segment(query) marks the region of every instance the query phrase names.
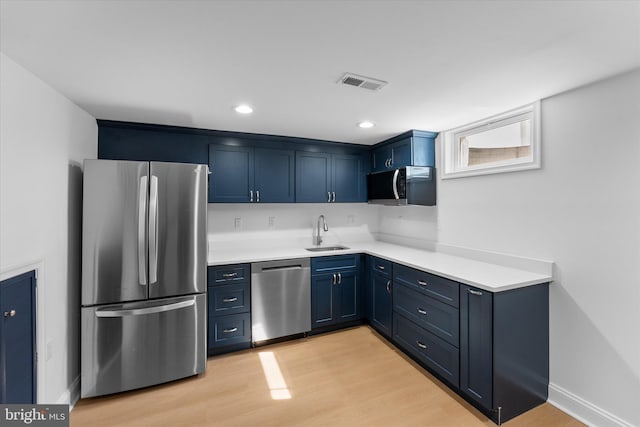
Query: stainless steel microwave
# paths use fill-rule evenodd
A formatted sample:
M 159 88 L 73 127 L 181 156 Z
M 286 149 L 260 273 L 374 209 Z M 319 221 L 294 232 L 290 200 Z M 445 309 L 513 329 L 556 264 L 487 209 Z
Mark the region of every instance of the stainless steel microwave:
M 432 206 L 436 205 L 436 190 L 435 167 L 428 167 L 408 166 L 392 170 L 368 174 L 367 181 L 368 202 L 372 204 L 393 205 L 419 205 Z

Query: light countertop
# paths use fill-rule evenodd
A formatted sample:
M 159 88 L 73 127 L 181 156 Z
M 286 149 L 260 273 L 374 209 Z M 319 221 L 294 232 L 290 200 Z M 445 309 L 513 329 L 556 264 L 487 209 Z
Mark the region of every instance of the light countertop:
M 301 247 L 258 247 L 252 248 L 250 244 L 242 248 L 218 248 L 213 245 L 210 249 L 208 255 L 208 266 L 258 262 L 263 261 L 360 253 L 372 255 L 413 268 L 451 279 L 458 282 L 493 292 L 499 292 L 552 281 L 552 276 L 471 259 L 439 252 L 413 248 L 395 244 L 378 241 L 368 241 L 350 244 L 344 243 L 350 248 L 345 250 L 317 252 L 310 252 Z

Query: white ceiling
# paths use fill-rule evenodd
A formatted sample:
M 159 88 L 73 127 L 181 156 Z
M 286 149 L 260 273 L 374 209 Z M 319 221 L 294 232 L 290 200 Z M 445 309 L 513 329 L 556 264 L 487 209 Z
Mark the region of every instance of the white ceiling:
M 442 131 L 640 66 L 640 1 L 182 1 L 0 1 L 0 50 L 45 81 L 97 118 L 303 137 L 371 144 L 410 129 Z M 335 84 L 345 71 L 389 81 L 387 86 L 376 92 Z M 250 116 L 238 116 L 231 107 L 242 102 L 251 104 L 256 111 Z M 367 130 L 356 127 L 356 123 L 367 118 L 377 125 Z

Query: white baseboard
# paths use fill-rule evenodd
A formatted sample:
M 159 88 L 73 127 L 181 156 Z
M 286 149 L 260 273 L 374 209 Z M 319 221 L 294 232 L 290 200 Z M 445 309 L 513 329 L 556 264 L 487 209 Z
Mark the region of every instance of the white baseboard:
M 566 390 L 550 382 L 549 389 L 548 403 L 563 411 L 582 422 L 590 426 L 605 427 L 633 427 L 633 425 L 625 421 L 603 409 Z
M 68 404 L 71 410 L 76 403 L 79 399 L 80 395 L 80 376 L 77 376 L 71 384 L 68 390 L 63 393 L 57 400 L 56 404 Z

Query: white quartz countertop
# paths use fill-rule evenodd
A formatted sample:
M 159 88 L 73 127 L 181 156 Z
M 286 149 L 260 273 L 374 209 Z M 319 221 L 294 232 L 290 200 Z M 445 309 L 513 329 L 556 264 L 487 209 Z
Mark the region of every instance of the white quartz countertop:
M 386 259 L 410 267 L 454 280 L 458 282 L 493 292 L 499 292 L 552 281 L 552 276 L 490 263 L 444 253 L 414 248 L 378 241 L 369 241 L 351 244 L 344 243 L 350 249 L 334 251 L 312 252 L 306 250 L 302 247 L 256 247 L 252 248 L 250 244 L 242 248 L 228 248 L 211 246 L 208 255 L 208 262 L 209 266 L 298 258 L 340 255 L 344 254 L 363 253 Z

